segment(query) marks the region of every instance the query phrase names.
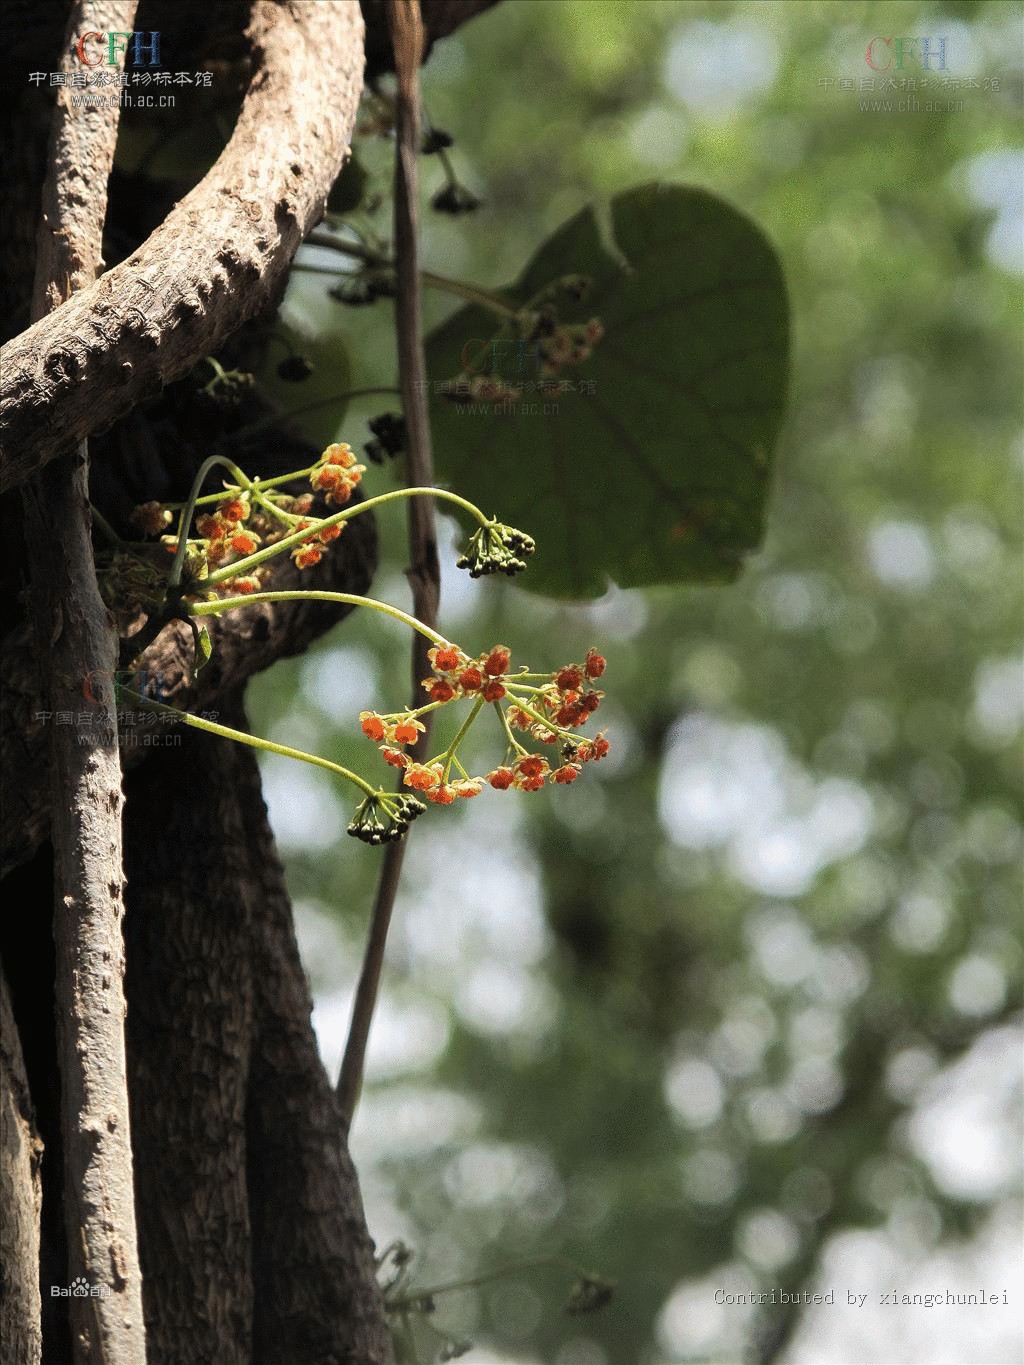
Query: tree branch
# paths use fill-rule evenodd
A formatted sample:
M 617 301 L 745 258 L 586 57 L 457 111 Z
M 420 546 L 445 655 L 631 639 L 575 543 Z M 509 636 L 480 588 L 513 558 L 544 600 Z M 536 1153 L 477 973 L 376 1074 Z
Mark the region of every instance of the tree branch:
M 79 735 L 54 725 L 50 732 L 51 836 L 54 852 L 56 983 L 69 1280 L 84 1279 L 93 1293 L 71 1299 L 72 1346 L 77 1365 L 144 1365 L 145 1340 L 137 1243 L 124 1035 L 121 824 L 121 777 L 112 688 L 117 633 L 99 594 L 92 548 L 88 488 L 88 450 L 85 442 L 30 480 L 24 489 L 25 535 L 30 581 L 30 608 L 42 691 L 54 712 L 64 709 L 86 673 L 96 676 L 95 724 Z M 101 238 L 119 117 L 118 103 L 75 108 L 62 88 L 55 105 L 47 175 L 43 190 L 32 313 L 40 319 L 94 279 L 101 266 Z M 86 25 L 97 24 L 109 31 L 131 31 L 137 0 L 75 0 L 65 37 L 67 51 Z
M 168 381 L 181 375 L 241 324 L 263 308 L 281 284 L 298 245 L 322 215 L 328 191 L 345 159 L 362 84 L 362 21 L 357 1 L 256 0 L 249 35 L 255 60 L 254 73 L 232 137 L 210 172 L 137 251 L 79 294 L 7 344 L 1 353 L 7 388 L 0 405 L 0 438 L 5 448 L 0 475 L 0 491 L 19 482 L 73 442 L 101 430 Z
M 434 481 L 427 399 L 427 382 L 422 340 L 420 276 L 418 254 L 418 162 L 420 139 L 418 73 L 424 47 L 419 0 L 393 0 L 387 10 L 396 62 L 399 88 L 395 183 L 395 252 L 397 268 L 396 328 L 398 344 L 400 386 L 408 440 L 408 484 L 430 486 Z M 346 1125 L 350 1125 L 361 1086 L 369 1031 L 377 997 L 387 936 L 408 837 L 386 845 L 338 1085 L 339 1100 Z M 407 574 L 412 588 L 415 615 L 429 627 L 437 625 L 440 579 L 433 500 L 417 497 L 408 501 L 408 521 L 411 564 Z M 412 646 L 412 708 L 421 700 L 419 681 L 429 673 L 428 641 L 415 634 Z M 431 715 L 424 717 L 425 728 L 410 753 L 421 761 L 429 739 Z
M 424 35 L 420 60 L 425 63 L 435 42 L 447 36 L 476 15 L 492 7 L 499 0 L 420 0 Z M 366 51 L 368 76 L 375 76 L 385 71 L 395 70 L 395 59 L 389 22 L 389 0 L 360 0 L 366 25 Z

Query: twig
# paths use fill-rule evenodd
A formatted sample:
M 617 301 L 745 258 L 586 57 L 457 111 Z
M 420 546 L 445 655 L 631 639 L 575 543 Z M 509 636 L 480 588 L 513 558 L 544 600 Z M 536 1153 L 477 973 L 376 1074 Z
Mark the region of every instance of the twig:
M 121 823 L 122 794 L 113 681 L 117 648 L 117 633 L 99 594 L 91 539 L 87 444 L 83 439 L 32 478 L 23 490 L 31 608 L 41 678 L 51 714 L 81 712 L 83 679 L 98 704 L 83 727 L 50 727 L 51 834 L 54 852 L 56 981 L 69 1282 L 82 1278 L 93 1292 L 70 1300 L 74 1360 L 79 1365 L 144 1365 L 146 1352 L 136 1226 L 124 1031 Z M 119 113 L 117 101 L 78 110 L 60 89 L 54 114 L 36 267 L 32 318 L 39 319 L 58 308 L 72 293 L 90 286 L 102 267 L 101 240 Z M 132 31 L 137 0 L 75 0 L 68 21 L 66 51 L 84 30 Z
M 386 8 L 398 79 L 398 115 L 395 180 L 395 254 L 397 270 L 396 328 L 399 358 L 399 378 L 408 439 L 408 483 L 429 486 L 434 482 L 426 392 L 426 371 L 421 335 L 421 295 L 417 225 L 419 128 L 418 76 L 424 40 L 419 0 L 393 0 Z M 368 1038 L 379 986 L 387 936 L 402 869 L 407 837 L 386 847 L 370 923 L 338 1085 L 339 1103 L 346 1126 L 350 1127 L 361 1087 Z M 408 574 L 414 600 L 414 614 L 429 627 L 437 626 L 440 583 L 433 500 L 414 497 L 408 504 L 410 563 Z M 429 672 L 426 641 L 417 634 L 412 647 L 412 707 L 420 698 L 419 680 Z M 422 759 L 429 737 L 429 716 L 412 755 Z

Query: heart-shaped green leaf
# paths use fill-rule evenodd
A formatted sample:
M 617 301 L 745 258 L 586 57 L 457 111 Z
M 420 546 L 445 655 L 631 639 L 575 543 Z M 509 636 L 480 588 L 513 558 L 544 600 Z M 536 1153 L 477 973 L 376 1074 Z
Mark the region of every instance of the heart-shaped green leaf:
M 505 322 L 475 304 L 461 310 L 430 336 L 427 349 L 435 455 L 440 476 L 486 511 L 531 533 L 538 545 L 522 586 L 551 595 L 586 599 L 604 592 L 610 578 L 622 586 L 730 581 L 761 538 L 772 454 L 784 412 L 788 359 L 788 307 L 781 266 L 772 247 L 752 221 L 710 193 L 689 187 L 648 185 L 622 192 L 611 203 L 614 248 L 605 245 L 594 209 L 583 210 L 554 234 L 502 297 L 534 318 L 546 299 L 553 302 L 559 324 L 575 325 L 597 317 L 605 332 L 582 364 L 561 366 L 557 376 L 570 390 L 553 394 L 522 318 Z M 465 372 L 498 376 L 513 393 L 507 400 L 454 399 L 438 389 Z M 560 278 L 583 275 L 593 282 L 584 301 L 572 299 L 572 284 L 548 291 Z

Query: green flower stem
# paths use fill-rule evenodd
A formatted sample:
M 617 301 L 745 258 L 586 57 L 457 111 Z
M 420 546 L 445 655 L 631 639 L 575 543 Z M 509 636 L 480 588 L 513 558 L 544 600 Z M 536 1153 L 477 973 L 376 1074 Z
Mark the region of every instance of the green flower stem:
M 479 508 L 461 496 L 446 489 L 434 487 L 414 487 L 399 488 L 363 501 L 348 510 L 348 515 L 352 517 L 395 500 L 418 496 L 430 496 L 440 500 L 449 502 L 468 512 L 485 528 L 494 524 L 494 520 L 486 517 Z
M 345 508 L 343 511 L 322 519 L 311 518 L 309 527 L 270 545 L 209 575 L 203 582 L 205 587 L 213 587 L 222 582 L 251 572 L 254 568 L 281 553 L 314 538 L 319 530 L 347 521 L 356 516 L 392 501 L 413 496 L 429 496 L 451 502 L 469 512 L 484 526 L 493 524 L 477 507 L 458 495 L 444 489 L 414 487 L 397 489 Z M 269 484 L 260 484 L 260 488 L 266 488 Z
M 302 519 L 297 515 L 286 512 L 280 508 L 268 497 L 263 494 L 255 487 L 253 493 L 253 499 L 263 510 L 289 528 Z
M 511 307 L 496 295 L 492 293 L 426 270 L 420 272 L 423 284 L 430 288 L 473 302 L 504 319 L 517 318 L 518 310 Z
M 260 479 L 248 480 L 240 484 L 225 484 L 222 491 L 197 498 L 194 505 L 198 507 L 216 503 L 251 489 L 268 490 L 297 479 L 307 477 L 315 466 L 311 465 L 306 468 L 265 480 Z M 168 510 L 179 510 L 188 504 L 185 503 L 164 503 Z
M 90 514 L 93 522 L 104 535 L 119 549 L 127 549 L 126 544 L 106 519 L 92 503 L 90 503 Z
M 421 270 L 420 277 L 424 285 L 439 291 L 448 293 L 475 303 L 502 318 L 509 319 L 516 317 L 518 310 L 511 307 L 496 294 L 426 270 Z M 328 248 L 362 261 L 372 268 L 385 269 L 394 268 L 394 261 L 357 243 L 339 240 L 328 233 L 312 232 L 306 240 L 306 244 Z M 315 273 L 340 273 L 299 264 L 292 267 Z
M 555 724 L 535 711 L 524 701 L 510 692 L 513 696 L 517 706 L 527 715 L 553 733 L 566 738 L 574 738 L 572 732 Z M 525 689 L 531 691 L 539 691 L 539 689 Z
M 122 695 L 132 699 L 143 708 L 176 716 L 188 726 L 245 744 L 256 749 L 296 759 L 324 769 L 342 777 L 353 783 L 368 796 L 377 796 L 379 792 L 363 779 L 348 769 L 327 759 L 234 729 L 164 704 L 146 698 L 128 689 L 121 689 Z
M 251 487 L 249 480 L 233 462 L 222 456 L 213 455 L 203 462 L 195 477 L 189 497 L 184 505 L 179 519 L 178 534 L 178 543 L 169 577 L 169 583 L 176 587 L 180 584 L 186 556 L 188 540 L 188 533 L 201 487 L 211 469 L 219 465 L 229 470 L 235 480 L 244 487 Z
M 208 355 L 203 358 L 214 370 L 214 374 L 204 387 L 204 391 L 208 391 L 214 383 L 226 377 L 226 372 L 223 367 L 213 355 Z
M 254 568 L 284 552 L 315 539 L 319 531 L 349 519 L 354 509 L 347 510 L 319 520 L 311 519 L 309 526 L 210 574 L 203 581 L 204 588 L 212 588 L 225 581 L 249 574 Z
M 382 717 L 400 724 L 402 720 L 413 719 L 447 705 L 451 705 L 451 701 L 445 702 L 433 701 L 413 710 L 406 710 L 390 713 L 382 713 Z
M 193 617 L 213 615 L 226 611 L 265 602 L 292 601 L 323 601 L 372 609 L 395 619 L 422 635 L 439 647 L 453 647 L 451 642 L 412 616 L 389 604 L 358 595 L 330 591 L 298 590 L 258 592 L 242 596 L 190 604 L 189 611 Z
M 465 720 L 449 746 L 438 758 L 445 763 L 443 781 L 447 783 L 452 762 L 457 748 L 470 728 L 485 703 L 482 696 L 478 696 Z
M 508 741 L 514 752 L 524 756 L 528 751 L 514 736 L 508 721 L 506 712 L 499 701 L 492 703 L 498 715 Z
M 595 1281 L 599 1278 L 568 1259 L 557 1256 L 541 1256 L 509 1264 L 467 1279 L 443 1282 L 410 1291 L 401 1297 L 385 1301 L 386 1311 L 397 1313 L 415 1311 L 424 1300 L 455 1291 L 473 1288 L 528 1270 L 545 1267 L 554 1267 L 582 1279 Z
M 330 233 L 316 230 L 310 233 L 304 244 L 322 247 L 341 252 L 372 267 L 385 268 L 394 268 L 395 263 L 387 256 L 374 250 L 363 243 L 359 243 L 343 240 Z

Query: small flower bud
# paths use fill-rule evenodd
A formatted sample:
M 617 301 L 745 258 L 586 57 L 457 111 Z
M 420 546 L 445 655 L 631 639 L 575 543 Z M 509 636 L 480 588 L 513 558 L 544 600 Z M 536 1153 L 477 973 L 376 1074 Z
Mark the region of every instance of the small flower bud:
M 135 508 L 131 514 L 130 520 L 137 527 L 147 534 L 154 535 L 161 533 L 173 520 L 171 512 L 163 508 L 158 501 L 149 501 Z

